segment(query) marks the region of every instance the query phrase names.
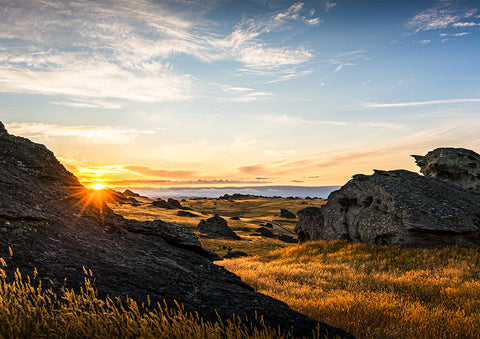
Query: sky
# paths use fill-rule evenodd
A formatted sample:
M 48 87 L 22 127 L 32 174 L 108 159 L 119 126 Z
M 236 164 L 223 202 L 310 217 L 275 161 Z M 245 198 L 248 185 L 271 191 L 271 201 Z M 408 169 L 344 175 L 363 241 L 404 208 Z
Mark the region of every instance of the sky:
M 64 165 L 85 183 L 103 181 L 112 186 L 162 186 L 343 185 L 356 173 L 371 174 L 373 169 L 405 169 L 418 171 L 410 154 L 424 154 L 438 147 L 464 147 L 480 152 L 480 1 L 443 0 L 319 0 L 315 1 L 223 0 L 135 0 L 0 0 L 0 118 L 11 134 L 20 135 L 46 145 Z

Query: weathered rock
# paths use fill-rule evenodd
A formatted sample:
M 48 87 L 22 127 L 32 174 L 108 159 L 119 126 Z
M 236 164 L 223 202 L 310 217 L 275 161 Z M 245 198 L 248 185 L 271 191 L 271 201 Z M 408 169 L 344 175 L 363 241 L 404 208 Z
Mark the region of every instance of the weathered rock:
M 324 240 L 345 239 L 355 242 L 363 242 L 369 244 L 415 246 L 437 246 L 454 244 L 467 245 L 480 243 L 480 197 L 434 177 L 426 177 L 404 170 L 377 171 L 372 175 L 357 175 L 339 190 L 331 193 L 326 204 L 321 208 L 309 207 L 298 212 L 299 220 L 295 230 L 301 240 Z
M 308 207 L 300 210 L 297 214 L 299 221 L 298 221 L 294 231 L 298 234 L 299 241 L 322 240 L 333 240 L 334 238 L 329 239 L 323 235 L 324 222 L 324 218 L 320 207 Z
M 203 249 L 194 234 L 186 229 L 159 221 L 143 222 L 125 219 L 115 214 L 106 205 L 103 191 L 91 191 L 84 188 L 75 177 L 60 164 L 49 150 L 26 139 L 9 135 L 0 122 L 0 257 L 4 258 L 8 265 L 5 269 L 8 277 L 14 277 L 14 271 L 18 268 L 24 277 L 28 275 L 33 276 L 34 268 L 38 270 L 38 278 L 53 282 L 54 290 L 59 291 L 65 282 L 67 288 L 79 289 L 84 283 L 85 276 L 83 266 L 93 271 L 92 283 L 102 299 L 107 296 L 124 298 L 128 295 L 140 302 L 145 301 L 149 294 L 153 303 L 166 301 L 171 306 L 175 300 L 184 305 L 187 311 L 196 312 L 207 320 L 216 321 L 217 313 L 224 319 L 232 318 L 233 314 L 253 320 L 256 312 L 265 319 L 265 324 L 289 330 L 291 326 L 296 336 L 309 335 L 319 323 L 291 310 L 286 304 L 255 292 L 236 276 L 206 259 L 213 254 Z M 320 323 L 321 330 L 332 338 L 336 335 L 347 337 L 344 332 Z M 9 247 L 13 248 L 13 257 L 9 253 Z
M 171 203 L 162 199 L 159 198 L 151 203 L 152 206 L 154 207 L 168 209 L 181 209 L 181 206 L 179 202 L 177 200 L 177 203 Z
M 274 237 L 274 236 L 273 232 L 269 230 L 269 229 L 262 226 L 255 231 L 260 235 L 266 237 Z
M 229 228 L 226 220 L 217 215 L 213 217 L 209 218 L 206 220 L 201 220 L 198 226 L 200 232 L 216 236 L 220 236 L 237 240 L 241 239 L 234 231 Z
M 243 251 L 230 251 L 222 258 L 228 259 L 232 258 L 236 258 L 248 256 L 248 254 Z
M 187 211 L 181 210 L 176 213 L 177 216 L 186 217 L 199 217 L 199 216 L 193 213 Z
M 296 218 L 296 215 L 286 209 L 281 209 L 280 216 L 281 217 L 285 218 L 289 218 L 293 219 Z
M 471 150 L 460 148 L 438 148 L 429 152 L 424 156 L 416 155 L 412 155 L 415 159 L 416 163 L 420 168 L 421 173 L 428 177 L 435 177 L 473 192 L 480 193 L 480 155 Z

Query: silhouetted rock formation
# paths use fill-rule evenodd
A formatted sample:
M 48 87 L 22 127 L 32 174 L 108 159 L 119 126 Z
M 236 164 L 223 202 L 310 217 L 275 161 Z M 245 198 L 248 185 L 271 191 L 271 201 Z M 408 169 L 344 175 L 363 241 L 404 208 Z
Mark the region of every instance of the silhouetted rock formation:
M 109 203 L 122 204 L 139 204 L 139 201 L 133 197 L 130 196 L 120 192 L 110 189 L 104 189 L 105 195 L 106 195 L 108 200 L 107 202 Z
M 281 217 L 285 218 L 289 218 L 293 219 L 296 218 L 296 215 L 286 209 L 281 209 L 280 216 Z
M 229 228 L 226 220 L 216 214 L 214 217 L 209 218 L 206 220 L 201 220 L 198 226 L 200 232 L 202 233 L 229 238 L 237 240 L 241 239 L 234 231 Z
M 145 198 L 145 197 L 128 189 L 126 189 L 123 193 L 124 196 L 138 198 Z
M 326 204 L 320 208 L 309 207 L 298 212 L 299 220 L 295 229 L 301 240 L 322 240 L 345 239 L 355 242 L 364 242 L 369 244 L 416 246 L 437 246 L 453 244 L 466 245 L 480 243 L 480 197 L 461 188 L 434 177 L 426 177 L 406 170 L 384 171 L 376 170 L 373 175 L 357 175 L 339 190 L 331 193 Z
M 424 156 L 412 155 L 415 159 L 416 163 L 420 168 L 421 173 L 428 177 L 435 177 L 452 184 L 473 192 L 480 193 L 480 155 L 473 151 L 462 148 L 438 148 L 429 152 Z
M 131 297 L 142 303 L 149 294 L 153 302 L 165 300 L 171 306 L 175 300 L 184 305 L 187 311 L 195 311 L 207 320 L 216 321 L 217 313 L 224 319 L 230 318 L 233 314 L 253 320 L 256 312 L 265 319 L 265 324 L 289 330 L 292 326 L 296 335 L 310 335 L 318 323 L 290 309 L 286 304 L 255 292 L 238 277 L 210 261 L 214 254 L 202 248 L 196 236 L 189 230 L 160 221 L 142 222 L 125 219 L 113 213 L 103 200 L 104 192 L 85 189 L 74 176 L 63 167 L 46 147 L 22 138 L 9 135 L 0 122 L 0 257 L 4 258 L 8 265 L 5 269 L 9 278 L 14 276 L 14 271 L 18 268 L 24 277 L 28 274 L 33 277 L 34 267 L 38 270 L 38 279 L 45 280 L 44 285 L 52 281 L 54 290 L 59 291 L 65 282 L 67 288 L 79 289 L 84 283 L 84 267 L 93 271 L 93 285 L 98 291 L 100 297 Z M 321 329 L 333 338 L 336 334 L 346 336 L 344 332 L 320 323 Z M 13 248 L 13 256 L 9 256 L 9 247 Z

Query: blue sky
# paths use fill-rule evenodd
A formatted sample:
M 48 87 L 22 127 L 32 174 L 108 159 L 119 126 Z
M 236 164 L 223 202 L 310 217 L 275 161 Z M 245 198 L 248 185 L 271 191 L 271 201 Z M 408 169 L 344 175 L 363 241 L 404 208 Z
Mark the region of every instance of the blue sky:
M 10 131 L 47 145 L 67 167 L 85 181 L 104 180 L 121 185 L 239 185 L 264 184 L 341 185 L 356 173 L 371 173 L 373 169 L 416 168 L 409 154 L 424 154 L 435 147 L 450 146 L 480 150 L 480 69 L 478 62 L 480 47 L 480 3 L 476 1 L 362 1 L 358 0 L 318 1 L 172 1 L 0 0 L 0 118 Z

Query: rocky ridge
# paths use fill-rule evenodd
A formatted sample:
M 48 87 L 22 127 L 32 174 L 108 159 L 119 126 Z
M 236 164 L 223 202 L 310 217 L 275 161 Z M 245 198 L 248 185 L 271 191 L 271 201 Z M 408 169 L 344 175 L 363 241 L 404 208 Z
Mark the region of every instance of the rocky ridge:
M 328 240 L 345 239 L 350 241 L 384 245 L 417 246 L 469 245 L 480 243 L 480 196 L 473 193 L 479 182 L 472 179 L 471 171 L 476 165 L 473 159 L 480 159 L 480 156 L 472 151 L 447 148 L 434 150 L 423 157 L 415 156 L 424 176 L 405 170 L 384 171 L 375 170 L 373 175 L 356 175 L 340 189 L 331 193 L 326 204 L 320 208 L 309 207 L 298 212 L 299 220 L 295 229 L 301 240 Z M 464 159 L 475 165 L 463 170 L 467 164 Z M 452 161 L 456 158 L 464 162 Z M 449 160 L 444 160 L 446 153 Z
M 44 280 L 44 286 L 51 286 L 58 291 L 66 282 L 66 287 L 78 290 L 83 285 L 85 276 L 83 266 L 93 272 L 93 285 L 103 299 L 107 296 L 124 298 L 128 295 L 139 302 L 145 301 L 148 294 L 154 303 L 158 301 L 173 305 L 174 299 L 185 306 L 186 311 L 196 312 L 206 320 L 215 321 L 218 313 L 223 319 L 231 318 L 233 314 L 253 320 L 256 313 L 264 318 L 267 325 L 293 331 L 296 336 L 309 336 L 317 325 L 330 337 L 349 337 L 345 332 L 312 320 L 290 309 L 286 304 L 256 292 L 235 275 L 212 263 L 213 253 L 203 249 L 194 233 L 186 229 L 160 221 L 142 222 L 126 219 L 114 213 L 106 204 L 102 191 L 91 191 L 82 186 L 74 175 L 67 171 L 46 147 L 23 138 L 10 135 L 0 122 L 0 255 L 7 263 L 7 275 L 12 278 L 17 267 L 23 275 L 33 276 L 34 269 L 38 270 L 38 279 Z M 9 253 L 9 248 L 13 249 L 13 257 Z

